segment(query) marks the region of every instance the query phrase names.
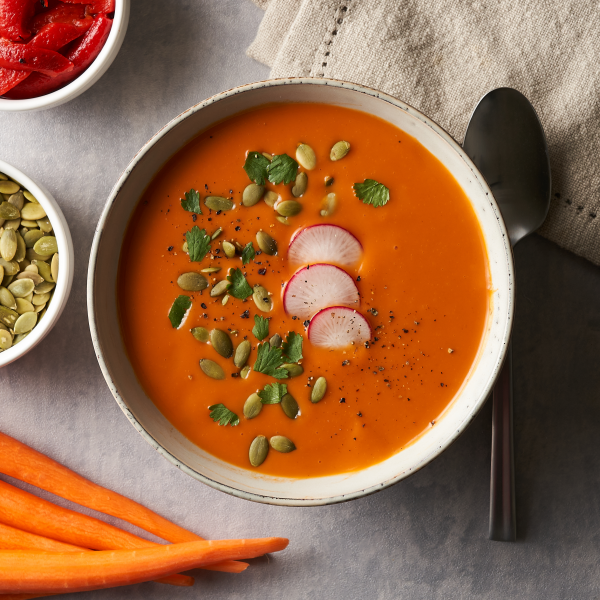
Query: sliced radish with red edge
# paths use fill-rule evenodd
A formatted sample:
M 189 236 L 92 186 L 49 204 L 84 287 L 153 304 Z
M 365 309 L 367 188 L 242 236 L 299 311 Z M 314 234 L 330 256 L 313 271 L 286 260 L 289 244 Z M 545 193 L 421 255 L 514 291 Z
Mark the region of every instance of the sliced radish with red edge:
M 371 339 L 372 331 L 369 323 L 363 315 L 353 309 L 342 306 L 332 306 L 319 311 L 312 319 L 308 328 L 308 339 L 313 345 L 332 349 L 342 348 L 355 344 L 363 343 Z
M 362 256 L 362 246 L 357 238 L 347 230 L 340 226 L 329 224 L 317 224 L 302 229 L 292 238 L 288 250 L 288 259 L 295 264 L 328 263 L 333 263 L 345 266 L 352 266 L 358 263 Z

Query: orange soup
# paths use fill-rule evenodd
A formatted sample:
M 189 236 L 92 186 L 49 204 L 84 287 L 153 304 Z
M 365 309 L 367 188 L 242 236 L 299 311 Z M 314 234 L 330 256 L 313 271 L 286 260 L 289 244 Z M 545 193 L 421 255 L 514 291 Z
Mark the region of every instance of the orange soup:
M 462 189 L 442 164 L 411 136 L 382 120 L 361 112 L 325 104 L 272 104 L 234 116 L 202 133 L 173 156 L 151 182 L 132 218 L 121 253 L 118 294 L 122 338 L 136 374 L 149 397 L 174 426 L 200 448 L 234 465 L 266 474 L 303 478 L 354 471 L 382 461 L 404 448 L 435 423 L 463 384 L 474 362 L 483 337 L 489 300 L 486 250 L 477 219 Z M 308 238 L 309 265 L 289 260 L 289 242 L 312 225 L 336 225 L 342 237 L 333 237 L 324 261 L 317 258 L 330 240 Z M 205 340 L 212 330 L 221 330 L 235 349 L 246 340 L 250 350 L 246 368 Z M 265 192 L 276 192 L 247 207 L 242 201 L 247 186 L 266 177 Z M 206 278 L 206 289 L 186 292 L 177 282 L 185 272 Z M 256 234 L 265 233 L 276 243 L 277 254 L 260 253 Z M 270 311 L 264 313 L 247 290 L 262 285 Z M 350 265 L 342 260 L 342 239 L 361 254 Z M 317 323 L 320 298 L 329 306 L 346 305 Z M 244 404 L 254 393 L 260 393 L 253 418 L 244 417 Z M 319 377 L 326 381 L 326 392 L 318 403 L 311 401 Z M 258 467 L 250 464 L 249 449 L 257 437 L 260 457 Z M 284 303 L 293 300 L 310 316 L 286 313 Z M 268 446 L 274 435 L 291 441 L 280 451 Z M 256 317 L 269 332 L 262 340 L 252 332 Z M 292 397 L 292 413 L 281 408 L 283 393 Z M 203 369 L 215 365 L 221 380 L 210 377 Z M 331 160 L 331 150 L 340 140 L 347 143 L 336 146 L 340 160 Z M 220 198 L 212 211 L 204 202 L 215 196 Z M 340 315 L 347 315 L 346 326 L 334 328 Z M 310 146 L 297 162 L 298 144 Z M 277 333 L 284 340 L 283 348 L 270 339 Z M 350 299 L 340 296 L 343 287 L 350 289 Z M 291 183 L 270 183 L 276 180 L 293 177 Z M 312 228 L 317 234 L 335 229 Z M 319 298 L 303 300 L 305 292 Z

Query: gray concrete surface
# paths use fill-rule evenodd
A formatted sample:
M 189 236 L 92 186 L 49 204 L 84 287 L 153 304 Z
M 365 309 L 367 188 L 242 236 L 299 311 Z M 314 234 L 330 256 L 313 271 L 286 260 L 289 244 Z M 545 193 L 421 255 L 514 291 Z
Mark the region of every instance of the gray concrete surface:
M 149 584 L 87 594 L 98 600 L 125 598 L 287 599 L 494 599 L 520 598 L 554 600 L 600 598 L 600 465 L 599 438 L 600 270 L 536 236 L 522 242 L 516 250 L 518 297 L 514 344 L 519 542 L 511 545 L 487 541 L 491 415 L 489 403 L 464 435 L 434 463 L 395 487 L 365 499 L 326 508 L 283 508 L 254 504 L 219 493 L 187 477 L 164 460 L 138 436 L 110 395 L 94 356 L 87 323 L 85 293 L 87 262 L 95 224 L 111 187 L 139 147 L 166 122 L 196 102 L 229 87 L 267 77 L 268 69 L 244 56 L 263 14 L 247 0 L 181 0 L 165 4 L 152 0 L 133 0 L 130 27 L 123 47 L 112 68 L 89 92 L 61 108 L 34 114 L 0 114 L 0 156 L 45 184 L 61 203 L 73 235 L 77 259 L 74 288 L 64 315 L 47 339 L 22 360 L 0 371 L 0 428 L 97 481 L 130 496 L 207 537 L 283 535 L 292 539 L 288 550 L 269 559 L 254 559 L 251 569 L 239 576 L 200 572 L 193 590 Z

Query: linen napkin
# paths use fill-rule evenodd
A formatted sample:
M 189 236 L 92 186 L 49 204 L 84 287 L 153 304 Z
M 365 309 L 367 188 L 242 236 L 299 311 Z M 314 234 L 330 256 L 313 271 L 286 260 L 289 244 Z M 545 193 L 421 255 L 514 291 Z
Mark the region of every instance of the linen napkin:
M 461 143 L 472 111 L 483 94 L 503 85 L 521 90 L 533 104 L 545 130 L 549 145 L 553 182 L 551 210 L 540 234 L 600 266 L 600 0 L 254 0 L 266 13 L 247 55 L 271 67 L 271 77 L 326 77 L 358 83 L 384 91 L 417 108 L 442 126 Z

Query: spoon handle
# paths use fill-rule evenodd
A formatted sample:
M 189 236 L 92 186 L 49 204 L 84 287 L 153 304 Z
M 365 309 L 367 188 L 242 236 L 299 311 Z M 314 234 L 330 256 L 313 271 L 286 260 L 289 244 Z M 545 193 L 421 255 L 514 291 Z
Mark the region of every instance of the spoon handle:
M 490 505 L 489 539 L 499 541 L 516 541 L 516 515 L 514 469 L 513 420 L 512 367 L 512 341 L 508 347 L 504 364 L 493 389 L 493 406 Z

